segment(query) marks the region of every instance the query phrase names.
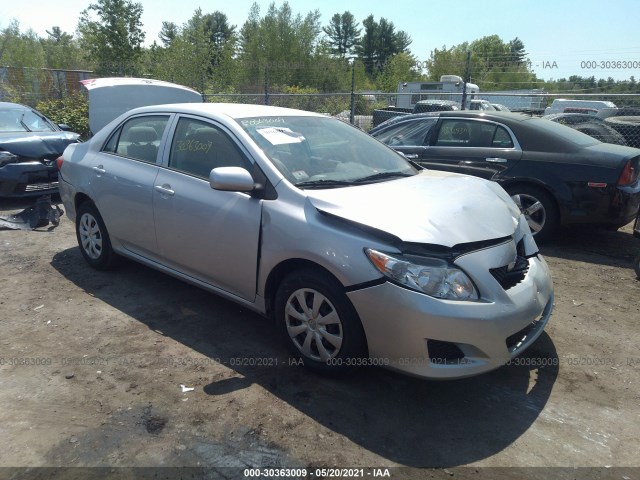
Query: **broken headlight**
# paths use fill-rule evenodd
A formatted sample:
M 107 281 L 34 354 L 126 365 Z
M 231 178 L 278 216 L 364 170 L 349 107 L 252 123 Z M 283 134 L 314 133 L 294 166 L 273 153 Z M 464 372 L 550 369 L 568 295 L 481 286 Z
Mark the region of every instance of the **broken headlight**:
M 365 253 L 374 266 L 384 275 L 391 280 L 409 288 L 437 298 L 453 300 L 476 300 L 480 297 L 471 279 L 461 270 L 440 259 L 421 257 L 406 257 L 394 256 L 371 249 L 365 249 Z
M 19 157 L 9 152 L 5 151 L 0 151 L 0 168 L 10 163 L 15 163 L 17 162 Z

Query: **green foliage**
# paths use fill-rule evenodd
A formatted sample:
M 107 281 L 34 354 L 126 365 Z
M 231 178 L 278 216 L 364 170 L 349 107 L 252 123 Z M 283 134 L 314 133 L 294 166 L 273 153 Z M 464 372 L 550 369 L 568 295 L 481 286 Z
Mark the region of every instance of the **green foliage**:
M 388 59 L 378 80 L 377 85 L 380 90 L 387 92 L 397 91 L 398 83 L 402 82 L 417 81 L 421 81 L 421 74 L 416 68 L 416 59 L 407 53 L 398 53 Z
M 382 71 L 387 61 L 395 55 L 401 53 L 409 53 L 408 47 L 412 41 L 409 35 L 403 31 L 396 32 L 394 23 L 382 17 L 378 23 L 376 22 L 373 15 L 369 15 L 363 22 L 364 29 L 364 33 L 356 47 L 356 51 L 360 60 L 364 63 L 366 72 L 373 78 Z
M 57 124 L 66 124 L 75 132 L 80 134 L 82 138 L 86 139 L 89 135 L 88 103 L 84 95 L 79 93 L 74 95 L 66 97 L 62 99 L 42 101 L 37 104 L 36 109 Z
M 19 22 L 13 19 L 6 28 L 0 30 L 0 65 L 25 68 L 38 69 L 44 67 L 44 52 L 37 35 L 34 31 L 30 29 L 25 32 L 21 32 Z
M 256 93 L 255 102 L 263 102 L 265 89 L 271 94 L 270 103 L 282 102 L 323 112 L 338 113 L 349 108 L 353 72 L 355 92 L 396 92 L 398 82 L 425 80 L 408 48 L 412 40 L 406 32 L 396 30 L 392 21 L 370 15 L 359 24 L 350 12 L 335 13 L 325 27 L 320 26 L 320 13 L 316 10 L 303 14 L 293 11 L 288 2 L 271 3 L 264 13 L 257 2 L 253 4 L 241 29 L 231 25 L 223 11 L 204 12 L 199 8 L 183 26 L 164 20 L 158 41 L 148 48 L 143 48 L 142 6 L 132 0 L 92 0 L 92 4 L 80 14 L 77 38 L 54 25 L 43 39 L 30 30 L 23 32 L 15 19 L 0 31 L 0 65 L 10 67 L 0 81 L 0 99 L 32 105 L 45 95 L 60 94 L 46 69 L 95 70 L 98 75 L 140 75 L 185 85 L 208 94 Z M 433 50 L 426 65 L 429 79 L 437 82 L 445 74 L 465 75 L 467 52 L 470 52 L 469 77 L 483 91 L 514 89 L 543 88 L 550 92 L 595 93 L 638 93 L 638 84 L 633 76 L 628 82 L 577 76 L 544 82 L 534 76 L 523 42 L 517 37 L 507 43 L 495 34 L 468 42 Z M 358 112 L 369 111 L 375 104 L 370 96 L 359 98 Z M 275 94 L 296 92 L 310 95 L 308 100 L 295 100 Z M 243 101 L 242 97 L 227 96 L 227 101 Z M 332 96 L 316 95 L 329 92 L 340 94 Z M 383 101 L 381 96 L 375 95 L 385 105 L 393 100 Z
M 82 12 L 78 25 L 78 31 L 81 35 L 80 43 L 85 50 L 88 60 L 96 62 L 96 71 L 101 74 L 108 74 L 129 75 L 138 73 L 139 61 L 143 52 L 142 47 L 145 37 L 141 20 L 143 9 L 142 5 L 128 0 L 98 0 Z
M 320 31 L 320 14 L 318 10 L 307 13 L 304 17 L 300 14 L 294 14 L 288 2 L 285 1 L 278 9 L 274 2 L 270 4 L 264 17 L 261 17 L 260 8 L 256 2 L 252 6 L 248 18 L 240 31 L 240 49 L 239 58 L 242 74 L 240 81 L 242 87 L 256 91 L 264 84 L 266 72 L 267 80 L 270 84 L 289 85 L 311 85 L 307 72 L 307 67 L 315 52 Z
M 45 64 L 47 68 L 56 69 L 82 69 L 84 65 L 82 51 L 77 41 L 69 34 L 63 31 L 57 26 L 53 26 L 51 31 L 47 30 L 48 38 L 40 40 L 45 56 Z
M 328 43 L 331 48 L 331 53 L 343 58 L 352 54 L 360 39 L 361 29 L 358 27 L 354 17 L 348 10 L 342 14 L 336 13 L 332 17 L 328 26 L 323 27 L 323 30 L 329 39 Z
M 517 37 L 508 43 L 503 42 L 497 34 L 481 38 L 470 43 L 466 42 L 459 45 L 448 48 L 444 46 L 440 49 L 434 49 L 427 63 L 428 76 L 431 81 L 438 81 L 442 75 L 453 74 L 465 78 L 467 52 L 470 52 L 469 73 L 470 82 L 478 84 L 482 92 L 501 89 L 517 89 L 534 88 L 536 80 L 535 74 L 531 70 L 524 51 L 524 44 Z

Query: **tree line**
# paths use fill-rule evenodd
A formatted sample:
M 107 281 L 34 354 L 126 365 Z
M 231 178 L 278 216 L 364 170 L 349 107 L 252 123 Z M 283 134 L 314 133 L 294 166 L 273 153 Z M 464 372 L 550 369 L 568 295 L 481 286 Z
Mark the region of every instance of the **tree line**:
M 395 92 L 399 82 L 418 81 L 438 81 L 441 75 L 452 74 L 462 76 L 479 85 L 482 91 L 513 89 L 543 88 L 548 91 L 633 92 L 637 87 L 635 80 L 619 81 L 574 76 L 553 81 L 541 81 L 532 70 L 523 42 L 518 37 L 506 42 L 496 35 L 433 50 L 426 62 L 419 62 L 410 49 L 412 39 L 408 33 L 397 29 L 391 20 L 370 15 L 360 22 L 348 11 L 333 14 L 327 25 L 321 25 L 319 10 L 296 14 L 286 0 L 279 6 L 272 2 L 263 13 L 258 3 L 254 3 L 243 26 L 231 25 L 226 14 L 217 10 L 208 14 L 198 8 L 185 24 L 164 21 L 158 39 L 146 48 L 142 20 L 143 6 L 131 0 L 97 0 L 81 12 L 76 31 L 71 34 L 54 25 L 43 39 L 31 30 L 21 31 L 18 21 L 12 21 L 0 33 L 0 66 L 42 69 L 90 70 L 101 76 L 146 76 L 189 86 L 205 93 L 259 93 L 265 90 L 282 93 L 349 92 L 354 81 L 357 91 Z

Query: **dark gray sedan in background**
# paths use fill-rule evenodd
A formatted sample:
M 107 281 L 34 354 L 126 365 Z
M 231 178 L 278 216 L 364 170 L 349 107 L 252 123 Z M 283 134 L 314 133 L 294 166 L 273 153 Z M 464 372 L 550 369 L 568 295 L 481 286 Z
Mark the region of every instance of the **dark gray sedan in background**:
M 392 119 L 373 129 L 370 134 L 426 168 L 469 174 L 498 182 L 510 195 L 526 217 L 538 241 L 548 239 L 560 225 L 583 224 L 599 224 L 618 229 L 635 219 L 640 203 L 640 181 L 638 177 L 640 162 L 640 150 L 620 145 L 606 144 L 571 128 L 550 121 L 521 114 L 501 112 L 466 112 L 442 112 L 404 116 Z

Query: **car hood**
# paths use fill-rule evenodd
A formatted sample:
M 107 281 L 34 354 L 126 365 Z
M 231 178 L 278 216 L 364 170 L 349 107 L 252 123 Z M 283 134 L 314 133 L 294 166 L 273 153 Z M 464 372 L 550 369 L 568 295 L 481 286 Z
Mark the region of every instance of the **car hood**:
M 415 176 L 371 184 L 341 188 L 305 191 L 312 205 L 320 211 L 380 230 L 395 236 L 406 242 L 435 244 L 450 247 L 459 244 L 493 239 L 513 235 L 520 217 L 519 210 L 505 191 L 496 183 L 474 177 L 445 172 L 424 171 Z
M 60 132 L 13 132 L 0 134 L 0 149 L 2 149 L 26 159 L 37 159 L 61 155 L 65 148 L 70 144 L 78 141 L 79 135 L 75 133 L 62 131 Z

